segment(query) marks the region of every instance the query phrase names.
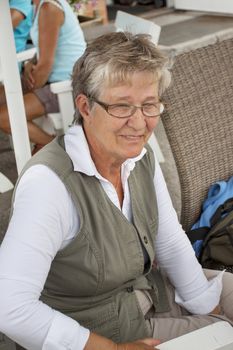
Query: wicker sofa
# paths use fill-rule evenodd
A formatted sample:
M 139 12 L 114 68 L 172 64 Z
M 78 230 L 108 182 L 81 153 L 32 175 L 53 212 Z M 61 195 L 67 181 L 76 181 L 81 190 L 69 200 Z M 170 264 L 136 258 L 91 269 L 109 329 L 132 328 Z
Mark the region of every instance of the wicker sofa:
M 181 190 L 181 223 L 184 229 L 189 230 L 200 214 L 201 206 L 210 185 L 218 180 L 227 179 L 233 174 L 233 29 L 229 29 L 178 45 L 161 48 L 167 51 L 173 62 L 172 69 L 172 84 L 164 95 L 165 111 L 162 120 L 168 138 L 178 171 Z

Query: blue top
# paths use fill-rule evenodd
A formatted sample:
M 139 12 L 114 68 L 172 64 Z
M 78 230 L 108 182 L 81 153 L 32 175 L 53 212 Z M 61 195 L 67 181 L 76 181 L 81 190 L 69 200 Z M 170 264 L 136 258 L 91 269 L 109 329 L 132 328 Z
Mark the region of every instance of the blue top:
M 65 80 L 70 79 L 74 63 L 83 53 L 86 47 L 86 44 L 83 33 L 78 21 L 77 17 L 74 13 L 72 9 L 66 0 L 58 0 L 64 11 L 64 22 L 60 29 L 57 48 L 56 48 L 54 64 L 53 65 L 52 71 L 49 77 L 48 82 L 52 83 L 53 82 Z M 44 2 L 44 0 L 41 0 L 30 32 L 32 41 L 34 46 L 38 48 L 38 18 L 41 6 Z M 39 53 L 37 50 L 37 54 L 39 57 Z
M 20 23 L 14 30 L 14 35 L 16 48 L 16 52 L 19 52 L 25 50 L 26 48 L 27 41 L 32 23 L 33 8 L 31 4 L 31 0 L 10 0 L 9 5 L 10 3 L 10 9 L 14 9 L 19 11 L 23 14 L 25 18 Z

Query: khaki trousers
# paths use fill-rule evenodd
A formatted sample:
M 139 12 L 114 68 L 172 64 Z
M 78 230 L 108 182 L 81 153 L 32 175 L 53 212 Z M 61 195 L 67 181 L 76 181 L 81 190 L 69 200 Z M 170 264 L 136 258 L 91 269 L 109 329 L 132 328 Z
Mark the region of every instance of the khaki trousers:
M 141 309 L 145 317 L 147 325 L 151 331 L 151 336 L 156 339 L 158 339 L 162 342 L 164 342 L 210 324 L 223 320 L 227 321 L 233 325 L 233 274 L 225 272 L 223 276 L 223 288 L 220 301 L 221 311 L 221 315 L 215 315 L 211 314 L 205 315 L 192 315 L 186 310 L 177 304 L 175 302 L 175 297 L 174 288 L 167 279 L 165 279 L 168 298 L 170 306 L 170 312 L 157 313 L 153 310 L 151 296 L 145 291 L 136 290 L 136 293 Z M 211 270 L 203 270 L 208 280 L 219 274 L 219 271 Z

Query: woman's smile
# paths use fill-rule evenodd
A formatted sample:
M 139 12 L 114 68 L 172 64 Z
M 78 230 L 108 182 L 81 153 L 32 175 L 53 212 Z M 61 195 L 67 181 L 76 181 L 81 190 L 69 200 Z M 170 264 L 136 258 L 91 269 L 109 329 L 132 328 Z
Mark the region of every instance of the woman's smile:
M 144 135 L 133 135 L 127 134 L 129 135 L 125 134 L 127 135 L 120 135 L 120 137 L 122 137 L 128 140 L 138 141 L 142 139 L 143 137 L 144 139 Z
M 84 120 L 84 127 L 88 140 L 92 143 L 93 149 L 97 153 L 99 159 L 104 158 L 104 163 L 115 160 L 122 163 L 128 158 L 133 158 L 138 156 L 141 152 L 158 122 L 159 118 L 149 118 L 144 115 L 141 109 L 137 109 L 129 118 L 117 118 L 109 114 L 97 102 L 89 112 L 89 116 Z M 130 81 L 125 84 L 112 87 L 108 87 L 104 89 L 98 99 L 109 105 L 120 104 L 141 106 L 146 103 L 151 103 L 158 100 L 158 87 L 153 75 L 142 72 L 137 72 L 132 75 Z M 94 155 L 97 159 L 97 154 Z

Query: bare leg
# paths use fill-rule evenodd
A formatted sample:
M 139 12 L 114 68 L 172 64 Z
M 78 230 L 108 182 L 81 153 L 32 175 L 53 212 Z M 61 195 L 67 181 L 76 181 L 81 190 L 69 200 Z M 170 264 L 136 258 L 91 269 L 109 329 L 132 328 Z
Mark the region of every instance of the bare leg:
M 45 132 L 35 124 L 33 123 L 33 119 L 37 118 L 45 114 L 45 110 L 43 105 L 34 93 L 28 93 L 23 96 L 25 106 L 25 110 L 27 119 L 27 123 L 30 141 L 34 143 L 44 145 L 50 142 L 54 137 Z M 5 105 L 0 105 L 0 129 L 9 134 L 11 133 L 9 118 L 7 107 L 6 103 Z
M 6 99 L 4 86 L 1 84 L 0 85 L 0 105 L 5 104 L 6 104 Z

